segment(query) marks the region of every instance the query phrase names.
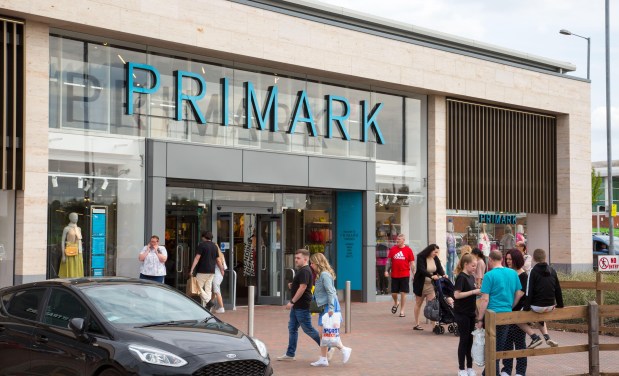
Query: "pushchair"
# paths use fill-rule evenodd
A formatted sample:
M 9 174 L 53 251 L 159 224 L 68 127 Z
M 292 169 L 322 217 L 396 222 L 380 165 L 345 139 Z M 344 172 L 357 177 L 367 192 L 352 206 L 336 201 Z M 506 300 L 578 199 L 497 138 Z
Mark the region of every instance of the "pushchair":
M 435 293 L 435 299 L 426 303 L 424 310 L 424 315 L 427 319 L 436 322 L 432 332 L 437 335 L 444 334 L 445 330 L 442 324 L 448 324 L 447 330 L 456 336 L 460 336 L 455 318 L 453 308 L 450 304 L 448 299 L 449 297 L 453 303 L 454 293 L 454 286 L 450 280 L 446 278 L 440 278 L 437 280 L 432 282 Z

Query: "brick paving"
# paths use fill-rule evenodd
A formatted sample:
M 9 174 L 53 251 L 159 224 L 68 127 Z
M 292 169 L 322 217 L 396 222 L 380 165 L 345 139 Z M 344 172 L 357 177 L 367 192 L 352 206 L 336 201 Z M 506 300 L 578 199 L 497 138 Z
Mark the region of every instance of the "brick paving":
M 407 317 L 401 318 L 390 313 L 391 302 L 379 302 L 377 303 L 352 303 L 351 333 L 343 334 L 342 340 L 345 345 L 353 348 L 351 359 L 346 365 L 341 362 L 341 353 L 337 350 L 328 368 L 311 367 L 310 363 L 318 359 L 320 349 L 300 330 L 296 357 L 295 361 L 288 362 L 276 361 L 277 357 L 285 353 L 288 340 L 287 324 L 289 312 L 278 306 L 256 306 L 254 330 L 255 336 L 267 345 L 276 375 L 457 375 L 457 351 L 458 339 L 447 331 L 442 335 L 436 335 L 432 333 L 430 324 L 424 324 L 425 320 L 421 320 L 425 331 L 413 331 L 413 302 L 407 302 Z M 530 357 L 527 375 L 549 375 L 584 374 L 588 371 L 588 353 L 571 354 L 536 357 Z M 227 311 L 218 317 L 247 332 L 248 307 L 238 307 L 236 311 Z M 619 352 L 600 352 L 601 364 L 601 372 L 619 372 Z M 587 343 L 587 334 L 556 332 L 550 334 L 563 345 Z M 600 343 L 619 343 L 619 337 L 600 336 Z M 315 315 L 313 321 L 317 327 L 317 319 Z M 475 366 L 480 376 L 482 370 Z

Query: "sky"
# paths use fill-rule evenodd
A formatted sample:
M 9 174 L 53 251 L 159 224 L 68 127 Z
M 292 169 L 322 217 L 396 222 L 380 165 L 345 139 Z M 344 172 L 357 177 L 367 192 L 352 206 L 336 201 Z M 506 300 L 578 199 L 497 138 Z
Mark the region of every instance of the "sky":
M 577 70 L 568 74 L 586 79 L 587 69 L 587 40 L 578 37 L 562 35 L 558 30 L 565 29 L 591 39 L 591 161 L 607 161 L 605 31 L 605 0 L 430 0 L 385 0 L 378 2 L 374 0 L 322 0 L 322 2 L 458 36 L 576 65 Z M 614 69 L 619 63 L 619 2 L 610 1 L 610 75 L 612 147 L 613 160 L 619 160 L 619 70 Z

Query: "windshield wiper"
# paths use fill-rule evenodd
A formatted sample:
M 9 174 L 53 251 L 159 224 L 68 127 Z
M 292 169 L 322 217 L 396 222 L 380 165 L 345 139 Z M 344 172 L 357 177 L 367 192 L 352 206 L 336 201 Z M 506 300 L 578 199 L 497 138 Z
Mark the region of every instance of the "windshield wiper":
M 158 326 L 177 325 L 192 323 L 197 323 L 197 320 L 168 320 L 170 321 L 165 321 L 146 324 L 145 325 L 137 326 L 137 328 L 141 328 Z
M 205 318 L 202 322 L 202 323 L 206 323 L 213 319 L 217 320 L 216 319 L 216 318 L 213 314 L 212 316 Z

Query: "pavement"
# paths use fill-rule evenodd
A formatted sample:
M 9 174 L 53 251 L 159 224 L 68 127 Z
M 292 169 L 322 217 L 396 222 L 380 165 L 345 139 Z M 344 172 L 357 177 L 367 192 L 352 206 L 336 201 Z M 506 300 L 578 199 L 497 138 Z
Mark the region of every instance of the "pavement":
M 282 306 L 255 306 L 254 336 L 266 343 L 276 375 L 457 375 L 457 354 L 458 338 L 446 331 L 444 335 L 436 335 L 432 333 L 432 326 L 421 319 L 423 331 L 413 331 L 413 301 L 406 301 L 406 317 L 401 318 L 391 313 L 392 302 L 383 301 L 375 303 L 351 303 L 351 332 L 342 334 L 342 342 L 353 349 L 350 360 L 346 365 L 341 362 L 341 354 L 337 349 L 329 367 L 313 367 L 309 364 L 319 358 L 319 348 L 300 328 L 296 357 L 294 361 L 277 361 L 277 357 L 285 353 L 288 341 L 287 327 L 289 312 Z M 588 353 L 583 353 L 529 357 L 527 375 L 563 375 L 588 373 Z M 237 307 L 236 311 L 229 310 L 216 316 L 247 333 L 248 327 L 248 307 Z M 560 345 L 582 344 L 587 343 L 587 335 L 583 333 L 551 332 L 552 338 L 559 341 Z M 601 372 L 619 372 L 619 352 L 600 352 Z M 619 343 L 619 337 L 600 336 L 600 343 Z M 480 376 L 482 370 L 478 367 L 474 367 Z M 312 320 L 317 328 L 317 315 Z

